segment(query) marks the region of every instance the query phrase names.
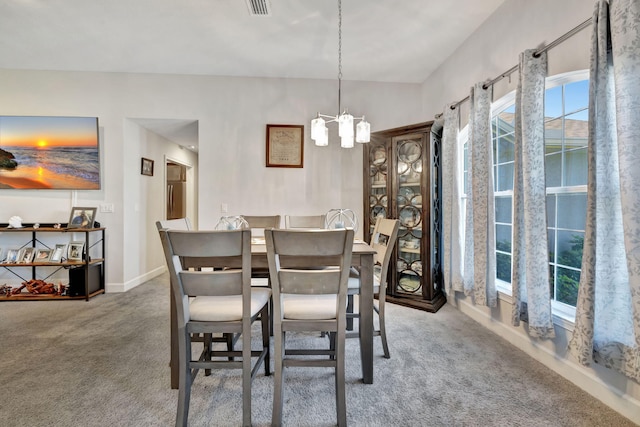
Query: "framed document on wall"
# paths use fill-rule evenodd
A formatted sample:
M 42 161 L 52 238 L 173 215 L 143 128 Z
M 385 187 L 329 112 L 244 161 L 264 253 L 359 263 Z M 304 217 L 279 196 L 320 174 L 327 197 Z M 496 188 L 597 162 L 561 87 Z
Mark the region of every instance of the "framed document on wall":
M 266 133 L 266 167 L 303 168 L 304 125 L 273 125 L 267 124 Z

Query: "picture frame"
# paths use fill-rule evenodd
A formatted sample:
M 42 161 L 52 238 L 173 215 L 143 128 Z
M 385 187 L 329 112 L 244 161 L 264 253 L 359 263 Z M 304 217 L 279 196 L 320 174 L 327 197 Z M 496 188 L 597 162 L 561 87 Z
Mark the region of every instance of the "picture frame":
M 299 168 L 303 168 L 304 154 L 304 125 L 288 125 L 266 124 L 266 167 Z
M 49 262 L 62 262 L 62 258 L 66 258 L 67 250 L 67 245 L 65 244 L 56 244 L 55 248 L 52 251 L 50 257 Z
M 67 257 L 67 261 L 83 261 L 84 246 L 84 242 L 80 241 L 70 242 L 68 246 Z
M 141 160 L 141 174 L 144 175 L 149 176 L 153 176 L 154 172 L 154 160 L 142 157 Z
M 33 261 L 35 263 L 49 262 L 50 257 L 52 252 L 52 249 L 51 249 L 45 248 L 47 249 L 37 249 L 34 256 Z
M 22 249 L 21 248 L 19 255 L 18 263 L 25 263 L 27 264 L 32 263 L 34 256 L 35 252 L 35 248 L 31 247 L 27 247 Z
M 73 229 L 89 229 L 93 228 L 97 208 L 93 207 L 73 207 L 71 211 L 70 217 L 66 228 Z
M 21 249 L 8 249 L 7 251 L 7 255 L 5 259 L 5 263 L 17 263 L 19 258 L 20 250 Z

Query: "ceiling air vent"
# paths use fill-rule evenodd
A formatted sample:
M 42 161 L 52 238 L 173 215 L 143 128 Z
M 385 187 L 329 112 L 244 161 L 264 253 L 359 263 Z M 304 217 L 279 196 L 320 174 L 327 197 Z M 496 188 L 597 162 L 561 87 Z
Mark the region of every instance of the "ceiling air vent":
M 246 0 L 247 5 L 251 16 L 271 16 L 270 5 L 269 0 Z

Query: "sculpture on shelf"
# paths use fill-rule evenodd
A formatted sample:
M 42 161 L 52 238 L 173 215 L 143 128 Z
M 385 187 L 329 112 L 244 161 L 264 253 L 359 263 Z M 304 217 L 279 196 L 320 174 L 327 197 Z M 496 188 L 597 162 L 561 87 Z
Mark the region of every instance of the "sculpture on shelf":
M 47 294 L 52 295 L 54 294 L 59 296 L 65 294 L 66 288 L 67 288 L 64 284 L 60 283 L 58 285 L 38 279 L 33 279 L 28 281 L 22 282 L 21 286 L 13 288 L 13 287 L 6 285 L 0 286 L 0 295 L 5 295 L 8 297 L 22 293 L 22 290 L 26 288 L 27 292 L 32 295 Z
M 9 223 L 8 228 L 22 228 L 22 218 L 18 216 L 13 216 L 9 219 Z

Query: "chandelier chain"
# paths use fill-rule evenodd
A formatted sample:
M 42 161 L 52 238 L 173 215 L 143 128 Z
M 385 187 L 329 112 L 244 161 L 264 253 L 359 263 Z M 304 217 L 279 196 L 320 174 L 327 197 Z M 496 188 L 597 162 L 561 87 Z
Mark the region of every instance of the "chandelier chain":
M 341 112 L 341 90 L 342 68 L 341 58 L 342 56 L 342 15 L 341 0 L 338 0 L 338 13 L 339 11 L 338 20 L 338 82 L 339 86 L 338 91 L 338 116 Z
M 342 77 L 342 65 L 341 61 L 342 53 L 342 41 L 341 43 L 342 35 L 342 15 L 341 0 L 338 0 L 339 19 L 338 32 L 338 55 L 339 59 L 338 64 L 339 65 L 338 69 L 339 73 L 338 74 L 338 78 L 341 79 Z

